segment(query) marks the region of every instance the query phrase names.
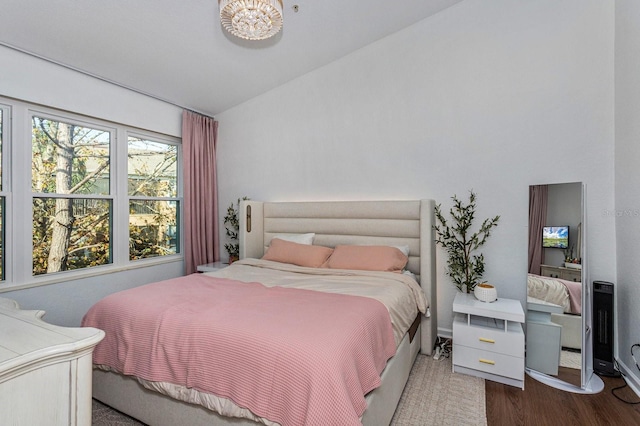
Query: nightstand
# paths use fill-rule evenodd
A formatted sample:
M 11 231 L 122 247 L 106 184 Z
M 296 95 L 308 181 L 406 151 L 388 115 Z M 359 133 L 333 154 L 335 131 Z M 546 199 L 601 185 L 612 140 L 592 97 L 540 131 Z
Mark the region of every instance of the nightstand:
M 213 262 L 215 263 L 210 263 L 197 266 L 197 272 L 215 272 L 228 266 L 229 266 L 229 264 L 224 262 Z
M 490 303 L 480 301 L 472 294 L 457 293 L 452 307 L 454 312 L 453 331 L 453 372 L 463 373 L 514 386 L 524 389 L 525 357 L 525 338 L 522 325 L 525 321 L 525 315 L 520 302 L 516 300 L 500 298 Z
M 563 314 L 563 307 L 540 300 L 531 299 L 527 301 L 527 321 L 526 326 L 527 330 L 526 339 L 526 367 L 548 375 L 557 375 L 561 354 L 562 326 L 551 321 L 551 314 Z

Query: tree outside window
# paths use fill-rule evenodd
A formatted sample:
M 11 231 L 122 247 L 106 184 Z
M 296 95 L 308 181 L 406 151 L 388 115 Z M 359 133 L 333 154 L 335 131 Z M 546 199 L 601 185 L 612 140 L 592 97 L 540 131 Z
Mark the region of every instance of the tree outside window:
M 33 116 L 32 121 L 32 182 L 33 204 L 33 275 L 37 275 L 89 267 L 111 263 L 111 223 L 113 202 L 110 193 L 110 162 L 111 132 L 56 120 Z
M 179 222 L 178 177 L 177 163 L 178 155 L 178 145 L 129 136 L 128 141 L 128 181 L 129 203 L 129 256 L 130 260 L 174 254 L 179 252 L 179 235 L 177 231 Z

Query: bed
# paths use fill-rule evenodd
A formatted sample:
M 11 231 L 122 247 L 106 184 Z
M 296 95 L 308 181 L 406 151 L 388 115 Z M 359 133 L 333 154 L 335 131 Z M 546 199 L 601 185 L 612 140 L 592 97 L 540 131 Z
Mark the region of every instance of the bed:
M 528 274 L 527 285 L 527 297 L 529 302 L 535 302 L 540 301 L 553 304 L 562 307 L 563 313 L 551 313 L 551 321 L 562 326 L 562 335 L 561 346 L 565 348 L 580 350 L 582 345 L 582 317 L 581 315 L 582 283 L 565 280 L 557 278 L 542 276 L 534 274 Z
M 297 314 L 301 320 L 327 309 L 315 305 L 317 299 L 327 299 L 335 309 L 325 323 L 345 324 L 358 321 L 360 314 L 342 319 L 339 313 L 367 312 L 373 305 L 386 307 L 381 315 L 391 319 L 387 332 L 367 332 L 366 325 L 358 325 L 361 334 L 384 341 L 385 353 L 367 349 L 368 343 L 354 345 L 359 355 L 347 358 L 372 358 L 377 370 L 374 378 L 358 369 L 356 376 L 367 376 L 369 381 L 361 385 L 360 395 L 350 395 L 358 417 L 349 414 L 350 424 L 385 425 L 390 422 L 418 352 L 431 355 L 437 333 L 435 258 L 433 231 L 433 200 L 411 200 L 404 201 L 272 202 L 245 201 L 240 206 L 240 261 L 220 271 L 176 279 L 198 282 L 201 287 L 214 282 L 216 286 L 232 288 L 241 293 L 236 298 L 246 300 L 245 288 L 255 286 L 270 296 L 256 299 L 257 308 L 238 315 L 238 320 L 258 310 L 265 316 L 277 316 L 278 308 L 260 306 L 260 300 L 271 300 L 275 293 L 293 293 L 298 297 L 314 296 L 299 303 L 305 309 Z M 152 380 L 121 373 L 120 369 L 107 365 L 100 359 L 94 371 L 94 398 L 150 425 L 277 424 L 267 415 L 258 414 L 235 402 L 236 398 L 221 398 L 201 389 L 202 383 L 191 386 Z M 335 253 L 350 254 L 369 250 L 380 247 L 409 252 L 404 273 L 343 268 L 352 264 L 336 261 L 333 268 L 290 264 L 279 261 L 278 253 L 296 256 L 307 251 L 317 252 L 327 247 L 332 253 L 327 260 L 331 264 Z M 425 295 L 425 306 L 418 306 L 414 320 L 398 319 L 395 311 L 402 310 L 388 305 L 382 300 L 391 287 L 407 286 L 409 293 Z M 252 326 L 251 340 L 260 340 L 260 361 L 270 362 L 286 352 L 275 344 L 281 334 L 268 332 Z M 328 412 L 319 405 L 314 417 L 280 417 L 283 424 L 323 424 L 317 416 Z M 277 405 L 279 393 L 259 388 L 260 379 L 256 379 L 255 392 L 264 405 Z M 285 236 L 298 236 L 312 233 L 313 241 L 310 248 L 283 243 Z M 253 348 L 228 355 L 228 370 L 239 376 L 236 361 L 243 354 L 253 353 Z M 380 287 L 377 295 L 349 294 L 357 284 L 364 281 L 367 288 Z M 315 338 L 326 331 L 333 336 L 340 327 L 322 329 L 310 322 L 308 334 Z M 297 282 L 291 290 L 281 281 L 271 283 L 269 276 L 287 274 L 286 282 Z M 337 290 L 318 289 L 318 278 L 324 283 L 336 280 Z M 325 378 L 312 376 L 301 381 L 324 385 Z M 308 404 L 298 401 L 298 405 L 314 406 L 314 390 L 309 395 Z M 357 301 L 368 307 L 358 311 L 351 303 Z M 307 355 L 287 360 L 292 367 Z M 181 348 L 200 348 L 182 340 Z M 279 244 L 296 251 L 275 251 Z M 225 371 L 224 362 L 208 362 Z M 188 368 L 205 368 L 194 361 Z M 320 350 L 315 348 L 309 356 L 314 357 Z M 294 340 L 305 340 L 304 332 Z M 342 283 L 346 277 L 357 282 Z M 176 333 L 185 340 L 188 333 Z M 272 345 L 276 348 L 270 354 L 267 348 Z M 289 400 L 301 394 L 296 390 Z M 229 334 L 245 333 L 234 329 Z M 191 283 L 183 288 L 188 294 Z M 328 367 L 324 376 L 331 377 Z M 339 424 L 335 417 L 329 423 Z M 297 382 L 290 387 L 297 390 Z M 181 297 L 173 294 L 169 299 Z

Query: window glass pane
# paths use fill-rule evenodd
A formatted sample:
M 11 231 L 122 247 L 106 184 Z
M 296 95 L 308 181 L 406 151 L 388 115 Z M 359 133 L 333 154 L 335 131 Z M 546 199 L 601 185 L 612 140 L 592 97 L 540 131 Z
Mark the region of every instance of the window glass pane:
M 78 269 L 111 263 L 111 228 L 112 204 L 110 200 L 98 199 L 40 198 L 33 198 L 33 275 L 37 275 L 68 270 Z
M 132 196 L 165 197 L 177 197 L 177 146 L 165 143 L 151 141 L 129 136 L 128 141 L 128 193 Z
M 178 201 L 131 200 L 129 206 L 130 213 L 129 220 L 129 239 L 130 243 L 129 252 L 130 260 L 174 254 L 180 251 L 178 245 L 179 238 L 178 225 Z
M 81 194 L 97 194 L 104 195 L 109 194 L 109 165 L 110 132 L 33 116 L 32 121 L 32 191 L 36 193 Z

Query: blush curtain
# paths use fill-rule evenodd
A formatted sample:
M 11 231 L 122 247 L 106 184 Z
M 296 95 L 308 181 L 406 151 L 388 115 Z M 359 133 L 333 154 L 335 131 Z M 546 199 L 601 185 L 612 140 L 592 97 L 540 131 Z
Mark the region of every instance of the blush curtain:
M 196 273 L 198 265 L 219 261 L 219 236 L 217 190 L 216 167 L 216 145 L 218 122 L 211 118 L 184 109 L 182 127 L 182 140 L 184 164 L 184 186 L 185 266 L 186 274 Z
M 544 255 L 542 245 L 542 229 L 545 225 L 547 213 L 548 185 L 534 185 L 529 187 L 529 245 L 528 249 L 529 257 L 529 273 L 540 275 L 540 266 L 544 261 Z

